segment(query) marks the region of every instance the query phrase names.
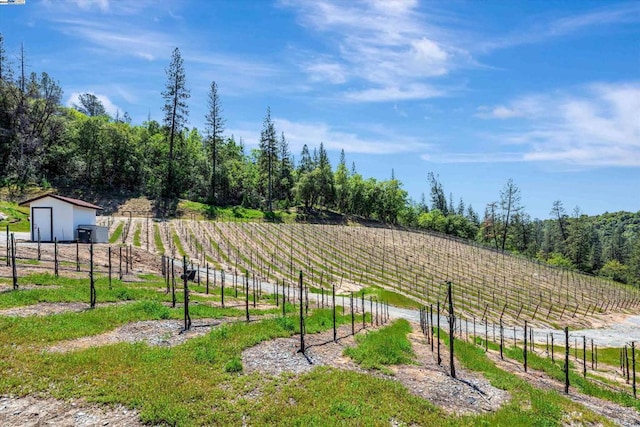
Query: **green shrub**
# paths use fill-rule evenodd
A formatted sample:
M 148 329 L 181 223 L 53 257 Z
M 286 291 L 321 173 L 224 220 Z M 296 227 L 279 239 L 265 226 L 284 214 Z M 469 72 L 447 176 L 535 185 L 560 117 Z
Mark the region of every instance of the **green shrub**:
M 226 363 L 224 367 L 224 371 L 228 373 L 238 373 L 243 371 L 243 367 L 241 359 L 238 357 L 234 357 Z

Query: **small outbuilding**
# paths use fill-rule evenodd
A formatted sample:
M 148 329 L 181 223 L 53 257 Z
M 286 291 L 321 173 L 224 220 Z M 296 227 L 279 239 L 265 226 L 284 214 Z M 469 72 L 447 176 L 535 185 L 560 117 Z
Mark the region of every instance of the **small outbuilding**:
M 107 243 L 108 235 L 106 227 L 96 227 L 96 215 L 98 210 L 102 210 L 101 207 L 81 200 L 65 197 L 54 194 L 46 194 L 21 202 L 20 206 L 30 206 L 31 240 L 33 241 L 52 242 L 56 239 L 60 242 L 65 241 L 72 241 L 78 239 L 82 241 L 98 243 Z

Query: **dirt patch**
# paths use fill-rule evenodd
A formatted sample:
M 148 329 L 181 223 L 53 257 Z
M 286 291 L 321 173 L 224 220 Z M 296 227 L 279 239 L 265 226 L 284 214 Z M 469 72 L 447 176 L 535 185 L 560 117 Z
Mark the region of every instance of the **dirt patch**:
M 19 284 L 18 289 L 18 290 L 22 290 L 43 289 L 45 285 L 33 284 Z M 14 290 L 12 284 L 4 284 L 0 283 L 0 293 L 6 292 L 10 292 Z M 47 285 L 46 287 L 47 289 L 51 289 L 60 288 L 60 286 L 54 285 Z
M 578 392 L 570 388 L 570 393 L 565 396 L 573 401 L 582 405 L 594 412 L 603 416 L 618 425 L 626 427 L 640 426 L 640 413 L 633 408 L 622 406 L 609 401 L 586 395 Z M 546 373 L 529 369 L 526 373 L 521 363 L 511 360 L 501 360 L 498 353 L 490 350 L 487 355 L 499 368 L 512 373 L 524 379 L 534 387 L 547 390 L 554 390 L 562 394 L 564 393 L 564 384 L 548 376 Z
M 184 343 L 189 339 L 205 335 L 220 324 L 228 322 L 230 319 L 197 319 L 192 322 L 191 330 L 183 331 L 185 322 L 177 320 L 165 320 L 143 321 L 131 323 L 99 335 L 82 337 L 77 339 L 57 343 L 47 348 L 48 351 L 62 353 L 124 342 L 132 343 L 143 342 L 152 345 L 170 347 Z
M 457 367 L 457 375 L 459 379 L 454 379 L 449 376 L 444 366 L 439 366 L 421 334 L 413 333 L 409 336 L 416 354 L 416 364 L 389 367 L 395 375 L 385 375 L 377 371 L 365 371 L 342 353 L 346 347 L 355 345 L 355 340 L 350 334 L 352 328 L 348 325 L 338 328 L 338 342 L 333 342 L 333 330 L 306 336 L 307 349 L 306 356 L 298 352 L 300 345 L 300 336 L 267 341 L 246 350 L 242 354 L 243 365 L 246 372 L 258 372 L 271 375 L 278 375 L 285 372 L 299 374 L 308 372 L 318 366 L 325 366 L 367 373 L 400 382 L 413 393 L 439 406 L 449 413 L 462 414 L 471 414 L 497 410 L 509 397 L 508 393 L 490 385 L 488 381 L 480 375 Z M 414 330 L 419 327 L 414 324 Z
M 141 426 L 137 412 L 121 406 L 110 407 L 106 406 L 91 405 L 82 401 L 64 401 L 48 398 L 39 398 L 28 396 L 18 398 L 4 396 L 0 398 L 0 425 L 6 427 L 49 426 Z
M 25 306 L 16 307 L 0 310 L 0 316 L 24 317 L 33 316 L 44 316 L 54 314 L 58 314 L 66 312 L 81 312 L 90 309 L 90 303 L 74 302 L 67 303 L 59 302 L 56 303 L 41 303 Z M 123 304 L 128 302 L 120 302 L 118 303 L 103 303 L 98 306 L 106 306 L 110 305 Z
M 415 394 L 424 398 L 439 406 L 449 413 L 461 414 L 478 413 L 498 410 L 510 397 L 508 393 L 491 385 L 489 381 L 480 374 L 475 372 L 469 371 L 456 364 L 456 380 L 450 376 L 450 369 L 448 365 L 448 351 L 441 346 L 441 354 L 442 364 L 438 366 L 436 353 L 431 353 L 431 348 L 424 336 L 419 333 L 419 325 L 413 324 L 414 332 L 409 335 L 410 340 L 418 362 L 416 365 L 402 365 L 391 368 L 398 380 Z

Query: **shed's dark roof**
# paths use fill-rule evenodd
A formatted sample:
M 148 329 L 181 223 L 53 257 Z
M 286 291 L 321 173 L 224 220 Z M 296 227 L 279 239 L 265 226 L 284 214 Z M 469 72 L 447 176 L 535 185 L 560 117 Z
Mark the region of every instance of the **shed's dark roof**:
M 21 201 L 20 205 L 27 205 L 34 201 L 47 197 L 51 197 L 71 204 L 76 206 L 98 210 L 102 210 L 103 208 L 99 206 L 77 199 L 62 196 L 55 194 L 44 194 L 22 202 Z

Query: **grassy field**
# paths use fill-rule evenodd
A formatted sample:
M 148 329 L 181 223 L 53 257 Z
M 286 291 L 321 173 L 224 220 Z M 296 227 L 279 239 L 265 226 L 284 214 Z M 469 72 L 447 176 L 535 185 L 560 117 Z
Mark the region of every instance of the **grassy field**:
M 0 221 L 0 232 L 5 232 L 7 224 L 9 226 L 9 230 L 15 232 L 30 232 L 30 225 L 28 220 L 29 214 L 29 208 L 16 205 L 18 204 L 2 201 L 0 201 L 0 212 L 8 216 L 7 219 Z
M 198 219 L 237 220 L 259 221 L 266 220 L 273 220 L 277 222 L 292 222 L 295 218 L 295 214 L 285 211 L 275 211 L 271 215 L 260 210 L 245 208 L 240 206 L 230 207 L 218 207 L 192 201 L 185 200 L 181 200 L 178 205 L 178 216 L 187 217 L 187 218 L 192 216 Z
M 105 277 L 97 279 L 98 307 L 92 310 L 20 318 L 0 316 L 0 394 L 18 396 L 33 394 L 63 399 L 80 398 L 95 404 L 121 404 L 137 410 L 143 423 L 172 425 L 323 425 L 441 425 L 445 426 L 498 425 L 560 425 L 566 422 L 611 424 L 555 392 L 539 390 L 494 365 L 479 347 L 456 340 L 456 354 L 461 365 L 486 375 L 494 386 L 510 391 L 511 399 L 497 412 L 476 416 L 454 416 L 413 394 L 392 378 L 319 366 L 307 374 L 274 376 L 244 372 L 242 351 L 262 342 L 299 333 L 298 310 L 287 304 L 287 315 L 282 317 L 280 309 L 272 306 L 274 296 L 264 295 L 261 301 L 267 307 L 251 310 L 252 322 L 245 323 L 242 292 L 235 300 L 232 287 L 225 290 L 228 308 L 208 306 L 221 300 L 215 292 L 204 296 L 204 286 L 193 284 L 192 319 L 228 319 L 209 333 L 170 348 L 138 343 L 120 343 L 82 349 L 67 353 L 53 353 L 46 348 L 78 338 L 96 336 L 132 322 L 182 319 L 181 292 L 177 292 L 178 308 L 170 308 L 171 295 L 160 292 L 165 286 L 163 278 L 145 274 L 136 283 L 113 280 L 111 290 Z M 357 336 L 357 345 L 344 351 L 364 368 L 378 371 L 391 364 L 412 364 L 414 357 L 407 335 L 412 327 L 404 320 L 399 320 L 386 327 Z M 41 302 L 88 302 L 89 281 L 41 274 L 22 278 L 21 285 L 33 285 L 30 289 L 0 293 L 0 309 L 21 307 Z M 331 329 L 332 309 L 311 310 L 305 321 L 306 333 L 311 334 Z M 351 317 L 338 315 L 338 324 L 350 323 Z
M 384 366 L 411 363 L 414 356 L 410 342 L 406 336 L 412 330 L 409 322 L 404 319 L 399 319 L 392 324 L 377 331 L 373 331 L 366 334 L 356 336 L 357 347 L 346 347 L 344 354 L 350 357 L 365 369 L 378 369 L 388 373 L 389 371 L 385 370 Z

